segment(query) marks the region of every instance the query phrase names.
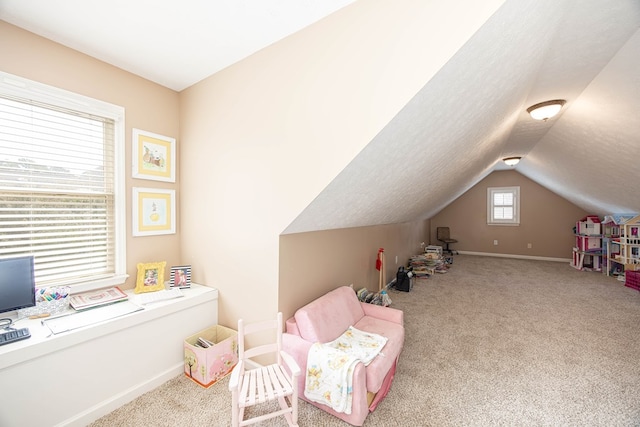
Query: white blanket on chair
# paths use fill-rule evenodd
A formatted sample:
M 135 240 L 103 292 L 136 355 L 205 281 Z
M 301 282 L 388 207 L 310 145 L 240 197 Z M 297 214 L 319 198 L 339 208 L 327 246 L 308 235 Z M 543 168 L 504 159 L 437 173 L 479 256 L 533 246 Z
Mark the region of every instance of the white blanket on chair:
M 353 370 L 358 362 L 368 365 L 381 351 L 387 341 L 386 337 L 358 330 L 350 326 L 347 331 L 334 341 L 325 344 L 314 343 L 309 351 L 307 363 L 305 391 L 305 397 L 309 400 L 327 405 L 337 412 L 351 414 Z

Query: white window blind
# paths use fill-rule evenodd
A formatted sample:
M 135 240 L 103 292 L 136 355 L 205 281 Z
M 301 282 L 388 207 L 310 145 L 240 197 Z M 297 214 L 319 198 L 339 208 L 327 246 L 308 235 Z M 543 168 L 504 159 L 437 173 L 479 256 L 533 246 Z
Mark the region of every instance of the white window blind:
M 72 109 L 0 92 L 0 257 L 34 255 L 36 262 L 36 283 L 40 286 L 68 284 L 107 279 L 121 273 L 117 252 L 119 247 L 116 217 L 116 169 L 116 121 L 112 118 Z
M 507 193 L 495 192 L 493 195 L 493 211 L 494 219 L 508 220 L 512 220 L 514 215 L 514 199 L 513 194 L 509 192 Z
M 489 187 L 487 193 L 487 220 L 489 225 L 519 225 L 519 187 Z

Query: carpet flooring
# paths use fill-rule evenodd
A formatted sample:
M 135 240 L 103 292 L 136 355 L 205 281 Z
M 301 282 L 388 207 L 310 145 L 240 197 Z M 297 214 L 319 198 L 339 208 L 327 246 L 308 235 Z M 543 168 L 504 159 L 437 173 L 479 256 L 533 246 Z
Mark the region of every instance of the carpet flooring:
M 598 273 L 577 271 L 565 263 L 457 255 L 448 273 L 418 280 L 410 293 L 391 291 L 392 306 L 405 312 L 406 341 L 394 382 L 388 396 L 366 420 L 364 426 L 640 426 L 640 292 L 626 287 L 614 278 Z M 230 396 L 227 378 L 207 390 L 180 375 L 94 422 L 91 427 L 136 426 L 230 426 Z M 300 400 L 299 426 L 343 426 L 347 424 L 311 405 Z M 263 426 L 285 426 L 285 419 L 278 418 L 257 424 Z

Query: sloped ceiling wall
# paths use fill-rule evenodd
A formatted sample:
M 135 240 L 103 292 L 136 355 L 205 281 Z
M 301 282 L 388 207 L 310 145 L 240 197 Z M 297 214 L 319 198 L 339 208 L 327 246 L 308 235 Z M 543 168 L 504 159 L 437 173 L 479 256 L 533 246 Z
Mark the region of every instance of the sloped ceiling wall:
M 551 189 L 561 196 L 588 211 L 600 214 L 634 212 L 640 212 L 640 110 L 637 103 L 640 98 L 640 32 L 636 31 L 631 38 L 573 103 L 563 116 L 535 146 L 520 169 L 523 174 Z
M 494 170 L 503 168 L 501 158 L 510 155 L 524 156 L 516 170 L 586 210 L 599 214 L 640 211 L 640 191 L 634 191 L 622 180 L 638 178 L 640 151 L 640 120 L 633 103 L 640 93 L 640 34 L 640 4 L 631 0 L 611 2 L 605 0 L 563 1 L 509 0 L 496 13 L 290 225 L 284 233 L 404 222 L 431 217 Z M 527 107 L 538 102 L 558 98 L 567 99 L 567 104 L 559 117 L 545 122 L 532 121 L 525 112 Z
M 640 171 L 639 116 L 636 104 L 640 90 L 638 67 L 640 59 L 640 3 L 636 0 L 507 0 L 442 69 L 429 80 L 381 131 L 285 229 L 286 233 L 404 222 L 433 216 L 494 170 L 506 168 L 499 159 L 510 155 L 524 156 L 516 170 L 586 210 L 600 215 L 615 212 L 640 212 L 640 193 L 633 184 Z M 310 3 L 272 0 L 260 6 L 229 1 L 196 3 L 188 8 L 165 0 L 152 9 L 124 1 L 90 3 L 74 0 L 63 2 L 0 0 L 0 17 L 23 27 L 178 90 L 258 48 L 246 49 L 248 29 L 265 45 L 348 4 L 360 2 L 337 0 L 318 6 Z M 464 13 L 469 11 L 473 0 L 459 0 L 458 24 L 442 29 L 429 20 L 441 18 L 443 6 L 434 1 L 427 5 L 432 14 L 427 18 L 410 14 L 407 2 L 388 3 L 410 25 L 421 25 L 442 36 L 421 40 L 425 48 L 414 55 L 428 55 L 434 47 L 461 35 Z M 530 120 L 525 110 L 534 103 L 557 98 L 568 100 L 560 116 L 545 123 Z M 301 22 L 273 35 L 279 20 L 292 20 L 299 11 L 306 11 Z M 358 41 L 357 24 L 342 32 L 341 43 Z M 224 64 L 205 64 L 203 57 L 213 60 L 219 56 L 228 59 Z M 394 62 L 393 56 L 380 52 L 380 61 Z M 311 141 L 309 152 L 325 149 Z M 100 36 L 113 33 L 114 25 L 118 27 L 117 38 Z M 158 68 L 157 63 L 178 65 Z M 197 74 L 181 72 L 193 69 Z M 175 11 L 185 12 L 177 18 Z

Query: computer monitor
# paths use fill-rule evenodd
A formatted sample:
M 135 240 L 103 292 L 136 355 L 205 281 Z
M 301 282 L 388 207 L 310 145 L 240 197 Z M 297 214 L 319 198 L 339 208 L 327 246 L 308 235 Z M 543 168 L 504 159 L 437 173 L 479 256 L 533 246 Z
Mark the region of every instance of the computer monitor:
M 22 257 L 4 258 L 0 259 L 0 313 L 13 311 L 28 307 L 32 307 L 36 305 L 35 277 L 34 268 L 34 256 L 20 256 Z

